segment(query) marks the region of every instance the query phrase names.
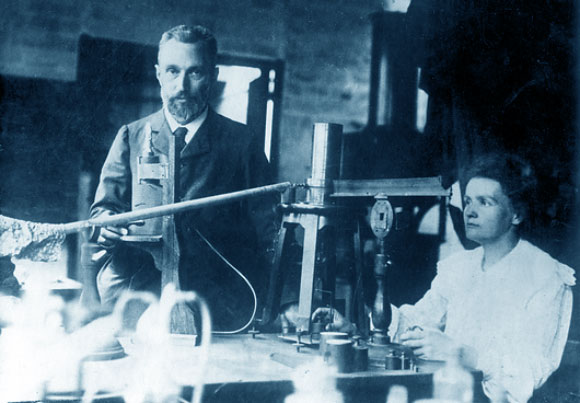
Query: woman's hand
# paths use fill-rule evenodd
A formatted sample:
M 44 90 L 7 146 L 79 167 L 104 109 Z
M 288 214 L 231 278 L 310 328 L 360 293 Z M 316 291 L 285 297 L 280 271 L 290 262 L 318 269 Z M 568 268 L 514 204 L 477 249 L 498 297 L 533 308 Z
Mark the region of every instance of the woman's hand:
M 407 330 L 400 336 L 400 340 L 403 345 L 412 348 L 416 356 L 420 358 L 438 360 L 447 360 L 452 354 L 457 354 L 459 347 L 455 341 L 438 329 L 423 329 L 419 327 L 415 327 Z

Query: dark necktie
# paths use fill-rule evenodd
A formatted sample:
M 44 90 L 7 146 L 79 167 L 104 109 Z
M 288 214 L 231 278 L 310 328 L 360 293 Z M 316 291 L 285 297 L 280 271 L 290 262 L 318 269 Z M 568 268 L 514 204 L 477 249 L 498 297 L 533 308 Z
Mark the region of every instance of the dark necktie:
M 178 127 L 173 134 L 175 137 L 175 147 L 178 152 L 181 152 L 185 146 L 186 145 L 185 138 L 186 135 L 188 130 L 184 127 Z

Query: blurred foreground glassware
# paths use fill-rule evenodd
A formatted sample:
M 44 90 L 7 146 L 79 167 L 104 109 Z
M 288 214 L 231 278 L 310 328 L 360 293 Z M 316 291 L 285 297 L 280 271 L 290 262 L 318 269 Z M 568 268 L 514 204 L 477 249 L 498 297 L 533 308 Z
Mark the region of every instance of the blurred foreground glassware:
M 58 370 L 60 366 L 58 349 L 53 348 L 66 336 L 63 324 L 63 316 L 64 302 L 61 297 L 50 294 L 50 290 L 40 287 L 35 287 L 26 291 L 21 300 L 13 305 L 9 325 L 3 328 L 0 340 L 0 396 L 6 401 L 38 400 L 42 397 L 45 384 L 55 370 Z
M 183 386 L 194 386 L 191 402 L 200 402 L 202 393 L 203 376 L 208 358 L 208 349 L 211 339 L 211 322 L 207 305 L 198 295 L 192 292 L 177 291 L 171 283 L 163 291 L 159 301 L 152 293 L 138 292 L 129 292 L 121 296 L 112 314 L 98 318 L 68 334 L 65 324 L 67 318 L 66 305 L 61 297 L 51 294 L 49 288 L 31 288 L 15 306 L 10 325 L 3 328 L 0 338 L 0 401 L 60 401 L 64 400 L 90 402 L 110 398 L 123 400 L 127 403 L 157 403 L 184 402 L 180 395 Z M 170 314 L 175 305 L 186 303 L 197 305 L 202 324 L 200 344 L 196 346 L 196 335 L 176 335 L 169 332 Z M 98 353 L 108 349 L 118 336 L 128 356 L 119 359 Z
M 336 369 L 326 364 L 321 357 L 316 357 L 315 359 L 307 363 L 297 367 L 292 374 L 292 379 L 294 388 L 294 392 L 286 397 L 284 403 L 344 403 L 344 398 L 341 392 L 337 389 L 336 382 Z
M 192 291 L 177 291 L 173 284 L 168 284 L 164 289 L 158 302 L 152 294 L 140 292 L 130 292 L 123 295 L 116 305 L 112 315 L 119 325 L 119 340 L 128 355 L 131 362 L 130 368 L 126 375 L 126 386 L 121 394 L 126 403 L 155 403 L 184 402 L 180 396 L 183 386 L 194 385 L 191 402 L 200 402 L 203 388 L 203 376 L 208 358 L 208 350 L 211 340 L 211 322 L 208 308 L 202 298 Z M 171 311 L 175 306 L 186 302 L 196 304 L 201 315 L 202 330 L 200 344 L 196 346 L 197 335 L 170 334 Z M 89 402 L 98 397 L 99 388 L 97 381 L 93 382 L 88 381 L 83 402 Z M 142 301 L 147 307 L 137 321 L 129 307 L 135 301 Z
M 442 399 L 464 403 L 471 403 L 473 400 L 473 387 L 474 381 L 473 376 L 462 364 L 460 358 L 460 351 L 456 350 L 450 356 L 443 367 L 433 373 L 433 396 L 437 399 Z

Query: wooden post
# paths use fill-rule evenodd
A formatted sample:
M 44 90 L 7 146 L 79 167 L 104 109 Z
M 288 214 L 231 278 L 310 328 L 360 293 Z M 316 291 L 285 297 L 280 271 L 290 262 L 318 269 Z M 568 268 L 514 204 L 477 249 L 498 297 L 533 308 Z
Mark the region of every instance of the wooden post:
M 161 290 L 169 283 L 174 283 L 176 290 L 180 289 L 179 273 L 180 251 L 176 230 L 174 215 L 170 215 L 163 218 L 163 240 L 160 247 L 161 249 L 156 263 L 161 271 Z M 169 136 L 169 156 L 168 173 L 164 189 L 163 201 L 164 205 L 172 204 L 179 200 L 180 175 L 179 175 L 181 144 L 182 140 L 174 136 Z M 188 334 L 194 334 L 196 331 L 193 311 L 186 304 L 177 304 L 173 309 L 171 313 L 171 333 Z

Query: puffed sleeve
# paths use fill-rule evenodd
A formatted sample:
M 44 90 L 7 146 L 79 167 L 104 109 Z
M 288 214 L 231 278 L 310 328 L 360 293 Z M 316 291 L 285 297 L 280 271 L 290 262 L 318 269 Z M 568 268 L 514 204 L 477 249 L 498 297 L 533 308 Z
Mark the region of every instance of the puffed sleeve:
M 391 306 L 393 314 L 391 324 L 389 327 L 389 335 L 393 341 L 397 340 L 399 335 L 411 326 L 418 325 L 425 328 L 436 328 L 442 330 L 445 322 L 450 293 L 453 284 L 452 277 L 453 264 L 449 264 L 448 261 L 440 261 L 437 266 L 437 274 L 433 280 L 430 288 L 420 300 L 413 305 L 406 304 L 399 307 Z
M 572 292 L 571 287 L 575 282 L 572 269 L 557 262 L 559 275 L 539 289 L 530 297 L 512 325 L 511 330 L 505 329 L 505 334 L 499 334 L 497 340 L 501 340 L 500 344 L 488 350 L 485 355 L 480 355 L 479 367 L 486 375 L 484 382 L 484 389 L 488 395 L 494 393 L 494 389 L 501 388 L 507 392 L 508 400 L 514 402 L 526 402 L 532 395 L 534 390 L 540 387 L 559 366 L 567 339 L 572 309 Z

